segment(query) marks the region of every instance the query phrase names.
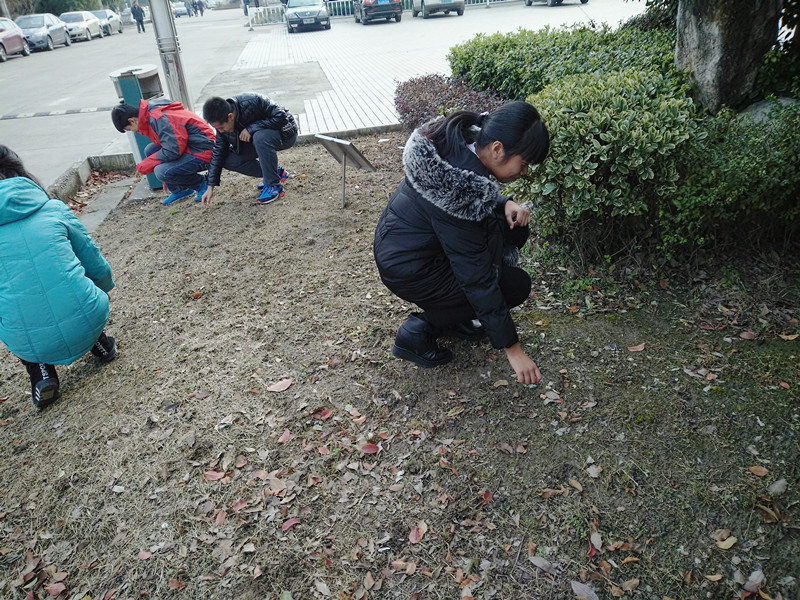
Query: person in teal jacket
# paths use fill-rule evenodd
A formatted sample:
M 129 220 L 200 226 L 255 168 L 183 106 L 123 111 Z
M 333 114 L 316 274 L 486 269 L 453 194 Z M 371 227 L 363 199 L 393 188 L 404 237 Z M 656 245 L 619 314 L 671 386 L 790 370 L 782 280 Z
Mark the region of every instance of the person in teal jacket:
M 61 200 L 51 199 L 32 175 L 27 172 L 17 154 L 0 144 L 0 340 L 25 366 L 31 380 L 33 404 L 42 409 L 60 397 L 58 376 L 54 365 L 70 364 L 90 351 L 105 365 L 117 356 L 116 341 L 103 333 L 109 314 L 109 299 L 107 294 L 114 286 L 111 269 L 84 227 Z

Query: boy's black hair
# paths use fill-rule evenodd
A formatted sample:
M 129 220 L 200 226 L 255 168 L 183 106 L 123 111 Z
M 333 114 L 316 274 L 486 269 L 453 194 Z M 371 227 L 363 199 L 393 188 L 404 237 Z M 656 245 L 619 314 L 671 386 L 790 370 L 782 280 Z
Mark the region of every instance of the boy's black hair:
M 203 110 L 203 116 L 206 121 L 210 123 L 223 123 L 227 121 L 229 114 L 233 112 L 233 110 L 227 100 L 220 97 L 211 97 L 204 103 Z
M 130 125 L 129 120 L 131 118 L 138 118 L 139 111 L 137 107 L 129 104 L 121 103 L 113 108 L 111 112 L 112 121 L 116 129 L 120 132 L 124 132 L 126 126 Z

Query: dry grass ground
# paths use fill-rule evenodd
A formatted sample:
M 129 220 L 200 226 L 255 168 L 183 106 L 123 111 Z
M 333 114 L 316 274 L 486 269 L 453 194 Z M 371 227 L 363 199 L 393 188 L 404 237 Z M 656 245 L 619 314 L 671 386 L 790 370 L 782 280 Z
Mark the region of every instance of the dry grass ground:
M 104 369 L 89 356 L 61 370 L 63 399 L 40 414 L 31 405 L 25 372 L 7 351 L 0 352 L 0 438 L 6 457 L 0 471 L 0 597 L 16 598 L 423 599 L 694 598 L 800 598 L 800 470 L 800 359 L 796 340 L 799 299 L 782 294 L 777 320 L 759 326 L 758 302 L 734 318 L 725 294 L 740 293 L 743 286 L 667 287 L 620 284 L 614 291 L 566 285 L 557 266 L 531 262 L 535 293 L 515 315 L 523 339 L 546 377 L 537 389 L 517 385 L 503 355 L 485 344 L 450 343 L 457 357 L 451 366 L 425 371 L 390 356 L 395 330 L 412 308 L 387 292 L 376 274 L 370 248 L 375 222 L 401 175 L 399 133 L 353 140 L 379 171 L 348 171 L 348 207 L 339 208 L 339 166 L 319 146 L 300 146 L 280 155 L 291 174 L 285 198 L 269 206 L 254 205 L 255 181 L 228 173 L 207 210 L 186 200 L 165 208 L 157 200 L 122 204 L 94 236 L 115 272 L 109 332 L 119 340 L 120 357 Z

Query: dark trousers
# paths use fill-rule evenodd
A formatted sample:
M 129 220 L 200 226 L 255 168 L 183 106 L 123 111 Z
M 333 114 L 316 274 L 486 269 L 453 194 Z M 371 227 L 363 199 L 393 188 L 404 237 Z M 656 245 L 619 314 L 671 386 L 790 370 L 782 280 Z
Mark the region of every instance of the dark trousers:
M 37 382 L 47 378 L 54 378 L 58 382 L 58 376 L 55 366 L 50 364 L 30 362 L 20 358 L 20 362 L 25 366 L 31 380 L 32 385 L 35 385 Z M 91 353 L 96 356 L 102 357 L 106 351 L 110 351 L 113 345 L 105 333 L 101 332 L 100 336 L 91 349 Z
M 136 20 L 137 28 L 137 32 L 145 32 L 145 28 L 144 25 L 143 20 Z
M 166 184 L 171 193 L 190 188 L 199 191 L 205 182 L 204 176 L 199 174 L 208 169 L 209 164 L 190 154 L 184 153 L 176 160 L 159 164 L 155 167 L 154 174 L 160 181 Z M 145 148 L 145 155 L 149 156 L 159 151 L 161 147 L 151 142 Z
M 476 318 L 476 314 L 463 292 L 458 295 L 443 299 L 439 302 L 421 304 L 417 303 L 424 311 L 422 318 L 432 325 L 442 329 L 447 329 L 457 324 L 466 322 Z M 521 304 L 528 298 L 531 290 L 531 279 L 527 272 L 522 268 L 503 265 L 501 269 L 499 280 L 499 286 L 507 307 L 512 308 Z M 518 249 L 522 248 L 528 239 L 529 233 L 529 227 L 518 227 L 512 230 L 506 226 L 504 232 L 504 242 L 506 246 L 514 246 Z
M 229 153 L 224 165 L 226 169 L 254 177 L 262 177 L 264 184 L 268 186 L 280 186 L 280 179 L 278 173 L 278 165 L 277 152 L 292 147 L 297 139 L 297 133 L 283 143 L 279 131 L 272 129 L 266 129 L 255 132 L 250 142 L 239 142 L 239 153 Z

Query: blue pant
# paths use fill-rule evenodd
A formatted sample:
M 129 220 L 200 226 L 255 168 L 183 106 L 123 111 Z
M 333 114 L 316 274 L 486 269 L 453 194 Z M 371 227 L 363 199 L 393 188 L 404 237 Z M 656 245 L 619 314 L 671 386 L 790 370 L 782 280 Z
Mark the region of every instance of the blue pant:
M 162 163 L 156 166 L 154 172 L 155 176 L 166 185 L 170 192 L 175 192 L 190 188 L 199 191 L 205 182 L 205 177 L 199 173 L 208 170 L 209 164 L 190 154 L 185 153 L 176 160 Z M 159 151 L 161 147 L 151 142 L 145 148 L 145 155 L 149 156 Z
M 293 146 L 297 138 L 297 133 L 285 142 L 281 141 L 280 132 L 273 129 L 266 129 L 255 132 L 250 142 L 239 142 L 239 154 L 229 152 L 223 168 L 254 177 L 262 177 L 264 184 L 268 186 L 279 186 L 277 151 L 288 149 Z

